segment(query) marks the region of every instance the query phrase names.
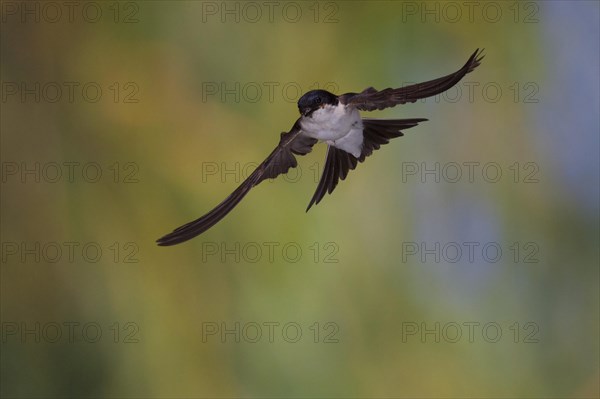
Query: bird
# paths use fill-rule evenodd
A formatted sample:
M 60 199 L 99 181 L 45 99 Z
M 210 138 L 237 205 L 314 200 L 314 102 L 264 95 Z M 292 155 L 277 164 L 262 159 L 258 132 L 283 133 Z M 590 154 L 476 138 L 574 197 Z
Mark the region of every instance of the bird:
M 289 131 L 281 133 L 278 145 L 258 167 L 224 200 L 213 209 L 201 217 L 177 228 L 156 241 L 159 246 L 170 246 L 187 241 L 203 233 L 223 219 L 249 192 L 253 188 L 266 179 L 273 179 L 297 166 L 296 155 L 303 156 L 309 153 L 317 142 L 325 142 L 327 146 L 325 164 L 315 192 L 306 210 L 319 203 L 327 193 L 331 194 L 340 180 L 345 180 L 350 170 L 354 169 L 376 150 L 394 138 L 403 136 L 403 130 L 411 128 L 427 120 L 423 118 L 401 119 L 380 119 L 362 118 L 359 111 L 370 111 L 381 110 L 403 104 L 410 103 L 442 93 L 455 85 L 466 75 L 479 66 L 483 57 L 483 50 L 476 49 L 462 68 L 455 72 L 439 78 L 398 88 L 387 88 L 379 91 L 370 86 L 358 94 L 353 92 L 337 95 L 321 89 L 308 91 L 300 97 L 297 104 L 300 115 Z

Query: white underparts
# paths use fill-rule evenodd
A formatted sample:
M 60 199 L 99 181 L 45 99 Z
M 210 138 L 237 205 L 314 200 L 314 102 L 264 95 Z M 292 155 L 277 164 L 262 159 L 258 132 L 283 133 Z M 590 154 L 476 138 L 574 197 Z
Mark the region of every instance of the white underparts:
M 309 136 L 324 141 L 328 144 L 352 154 L 358 158 L 362 152 L 363 134 L 363 127 L 361 118 L 358 110 L 339 104 L 337 106 L 327 105 L 313 112 L 310 117 L 302 117 L 300 123 L 303 131 Z

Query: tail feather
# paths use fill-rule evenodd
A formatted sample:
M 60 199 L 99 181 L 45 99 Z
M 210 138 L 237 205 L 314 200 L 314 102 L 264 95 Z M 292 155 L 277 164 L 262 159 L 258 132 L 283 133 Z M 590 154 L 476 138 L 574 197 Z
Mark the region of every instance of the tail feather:
M 382 145 L 389 143 L 390 139 L 403 136 L 401 129 L 407 129 L 415 126 L 419 123 L 428 120 L 423 118 L 405 119 L 395 119 L 391 120 L 371 119 L 366 118 L 362 120 L 363 122 L 363 149 L 358 161 L 362 162 Z
M 358 162 L 362 162 L 376 150 L 393 138 L 404 136 L 401 130 L 410 128 L 415 126 L 419 123 L 428 120 L 421 118 L 416 118 L 412 119 L 396 119 L 392 120 L 372 119 L 363 119 L 363 144 L 361 154 L 359 158 L 354 157 L 353 155 L 343 150 L 329 145 L 324 168 L 316 190 L 308 206 L 307 212 L 313 204 L 318 204 L 322 199 L 326 193 L 332 193 L 337 185 L 339 180 L 344 180 L 350 171 L 356 168 Z

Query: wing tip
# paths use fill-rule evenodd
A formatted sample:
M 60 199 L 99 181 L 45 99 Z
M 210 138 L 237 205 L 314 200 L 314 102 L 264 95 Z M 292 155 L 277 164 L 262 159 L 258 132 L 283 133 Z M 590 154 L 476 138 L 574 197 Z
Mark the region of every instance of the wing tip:
M 163 236 L 157 239 L 155 242 L 158 246 L 172 246 L 180 243 L 184 241 L 186 241 L 184 240 L 179 239 L 182 238 L 175 235 L 174 236 L 172 232 L 168 234 Z
M 477 67 L 478 67 L 485 56 L 484 52 L 485 48 L 480 48 L 482 49 L 477 48 L 474 52 L 469 58 L 465 66 L 467 67 L 467 73 L 471 72 L 472 71 Z
M 202 226 L 198 226 L 198 222 L 204 218 L 203 217 L 178 227 L 171 232 L 155 240 L 155 243 L 159 246 L 172 246 L 189 240 L 199 235 L 210 227 Z
M 317 200 L 316 199 L 316 192 L 315 194 L 311 200 L 305 211 L 305 213 L 308 213 L 312 206 L 317 204 L 321 201 Z
M 158 246 L 171 246 L 188 241 L 203 233 L 219 221 L 228 213 L 226 213 L 220 218 L 215 220 L 213 219 L 206 219 L 206 215 L 200 218 L 185 224 L 177 228 L 171 232 L 159 238 L 155 241 Z M 207 214 L 207 215 L 211 215 L 211 213 Z

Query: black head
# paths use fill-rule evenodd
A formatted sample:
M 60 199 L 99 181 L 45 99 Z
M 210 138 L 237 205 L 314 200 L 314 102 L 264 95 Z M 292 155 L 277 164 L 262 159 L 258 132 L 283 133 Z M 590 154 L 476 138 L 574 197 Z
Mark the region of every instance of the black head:
M 316 110 L 326 105 L 338 105 L 338 100 L 337 96 L 327 91 L 323 90 L 311 90 L 303 95 L 298 102 L 298 107 L 300 114 L 306 117 L 312 114 Z

